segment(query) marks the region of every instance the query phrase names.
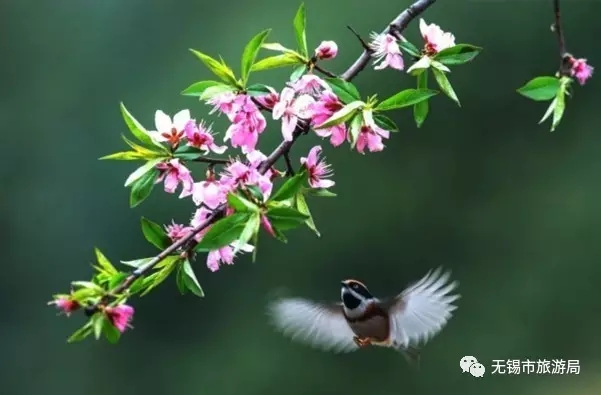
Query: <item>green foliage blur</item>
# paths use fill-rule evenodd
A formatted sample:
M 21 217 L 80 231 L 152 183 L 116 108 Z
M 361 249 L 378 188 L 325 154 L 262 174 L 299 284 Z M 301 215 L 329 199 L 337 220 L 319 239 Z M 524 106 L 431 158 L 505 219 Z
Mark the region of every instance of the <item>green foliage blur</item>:
M 131 210 L 123 182 L 136 163 L 98 161 L 99 157 L 123 149 L 120 133 L 127 131 L 118 108 L 121 101 L 149 129 L 157 108 L 171 114 L 186 107 L 200 120 L 210 108 L 178 93 L 195 81 L 210 78 L 207 69 L 187 50 L 194 47 L 214 56 L 220 54 L 235 67 L 247 41 L 263 29 L 272 28 L 270 40 L 294 46 L 292 18 L 299 4 L 295 1 L 258 0 L 254 2 L 162 1 L 158 0 L 50 1 L 2 1 L 0 5 L 2 47 L 0 108 L 2 157 L 0 218 L 3 271 L 0 280 L 2 370 L 0 374 L 0 393 L 11 395 L 85 393 L 252 395 L 391 394 L 599 394 L 601 387 L 598 327 L 601 219 L 601 116 L 598 110 L 599 76 L 594 76 L 584 88 L 577 87 L 556 132 L 537 124 L 547 105 L 526 100 L 515 91 L 534 76 L 553 74 L 558 66 L 557 42 L 549 27 L 553 20 L 551 0 L 509 1 L 438 1 L 423 17 L 456 34 L 457 40 L 485 48 L 473 63 L 455 68 L 450 78 L 463 108 L 441 95 L 430 100 L 430 114 L 420 130 L 416 129 L 410 108 L 391 115 L 402 131 L 392 135 L 385 152 L 363 155 L 321 143 L 336 172 L 336 198 L 309 201 L 321 239 L 307 228 L 291 232 L 288 245 L 263 237 L 255 264 L 247 254 L 232 265 L 210 274 L 201 256 L 193 265 L 206 297 L 180 296 L 173 278 L 136 302 L 135 329 L 125 334 L 118 346 L 92 340 L 68 346 L 65 338 L 84 322 L 82 316 L 60 317 L 46 303 L 53 293 L 68 291 L 69 281 L 90 278 L 96 245 L 114 262 L 150 256 L 157 251 L 145 241 L 140 229 L 141 215 L 160 223 L 188 221 L 192 203 L 156 190 L 148 200 Z M 424 349 L 421 371 L 412 370 L 398 353 L 382 349 L 369 349 L 348 355 L 327 354 L 291 342 L 272 331 L 263 315 L 266 301 L 282 291 L 317 299 L 337 299 L 341 278 L 361 278 L 376 295 L 392 295 L 439 264 L 453 270 L 463 296 L 449 326 Z M 307 0 L 309 52 L 323 40 L 335 40 L 340 48 L 338 57 L 327 64 L 330 70 L 343 71 L 362 50 L 346 24 L 366 36 L 372 30 L 379 31 L 411 1 Z M 563 1 L 563 17 L 568 51 L 601 67 L 600 24 L 601 3 L 591 1 Z M 490 376 L 492 359 L 580 359 L 580 376 Z M 377 93 L 383 98 L 416 84 L 415 79 L 399 72 L 366 70 L 354 81 L 363 95 Z M 458 361 L 465 355 L 474 355 L 489 369 L 481 380 L 461 373 Z M 277 70 L 252 73 L 249 83 L 263 82 L 281 88 L 287 72 Z M 278 122 L 262 135 L 262 149 L 268 153 L 282 139 Z M 320 140 L 312 134 L 295 145 L 292 155 L 295 162 Z M 420 43 L 417 20 L 405 33 L 412 42 Z M 224 132 L 225 120 L 217 119 L 214 129 Z

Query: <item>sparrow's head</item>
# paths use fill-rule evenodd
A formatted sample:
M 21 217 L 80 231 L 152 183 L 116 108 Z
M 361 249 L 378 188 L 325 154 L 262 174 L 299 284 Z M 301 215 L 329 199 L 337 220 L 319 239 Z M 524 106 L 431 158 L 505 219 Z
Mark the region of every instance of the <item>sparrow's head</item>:
M 362 311 L 375 299 L 364 284 L 356 280 L 350 279 L 341 282 L 341 296 L 342 302 L 346 311 L 354 311 L 352 310 Z

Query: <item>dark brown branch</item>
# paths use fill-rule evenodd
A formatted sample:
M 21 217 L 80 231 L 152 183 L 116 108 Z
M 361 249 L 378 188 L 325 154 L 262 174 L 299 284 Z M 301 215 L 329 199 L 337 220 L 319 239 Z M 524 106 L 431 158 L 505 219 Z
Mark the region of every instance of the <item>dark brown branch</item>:
M 337 75 L 323 68 L 317 64 L 313 64 L 313 68 L 323 74 L 331 78 L 336 78 L 337 76 Z
M 226 209 L 226 205 L 219 205 L 214 211 L 204 222 L 196 227 L 184 237 L 175 242 L 156 256 L 150 261 L 133 272 L 118 286 L 110 291 L 109 296 L 115 296 L 125 291 L 137 279 L 144 275 L 154 267 L 162 260 L 169 255 L 181 249 L 188 251 L 195 245 L 194 236 L 215 222 L 225 214 Z M 293 137 L 291 141 L 284 141 L 259 165 L 258 170 L 262 175 L 269 169 L 282 157 L 286 158 L 288 153 L 295 142 L 301 135 L 307 133 L 310 128 L 310 123 L 306 122 L 299 125 L 293 133 Z M 403 31 L 410 22 L 427 8 L 436 2 L 436 0 L 418 0 L 396 17 L 385 30 L 384 33 L 388 33 L 392 29 L 399 34 Z M 360 56 L 342 75 L 341 78 L 350 81 L 360 73 L 366 66 L 370 59 L 370 53 L 367 49 Z M 98 305 L 107 303 L 107 298 L 104 298 L 99 304 L 90 308 L 96 310 Z
M 295 174 L 294 168 L 291 162 L 290 155 L 289 157 L 289 152 L 287 152 L 283 154 L 283 158 L 284 157 L 287 169 L 286 174 L 288 176 L 294 176 Z
M 364 50 L 370 52 L 371 54 L 372 50 L 368 43 L 364 41 L 364 40 L 360 35 L 360 34 L 353 29 L 350 25 L 347 25 L 347 27 L 356 37 L 360 42 Z
M 554 16 L 555 18 L 552 30 L 556 33 L 558 41 L 559 50 L 560 64 L 559 71 L 560 75 L 570 75 L 570 67 L 569 60 L 570 56 L 567 51 L 565 41 L 561 18 L 560 4 L 560 0 L 553 0 Z
M 382 33 L 386 34 L 392 31 L 397 34 L 402 33 L 409 23 L 415 18 L 436 2 L 436 0 L 418 0 L 396 17 Z M 364 50 L 360 56 L 341 76 L 341 78 L 347 81 L 351 81 L 353 79 L 366 67 L 370 60 L 371 54 L 369 50 Z
M 195 162 L 206 163 L 213 165 L 218 164 L 227 164 L 231 162 L 231 160 L 230 159 L 218 158 L 204 157 L 200 157 L 193 160 L 191 161 Z

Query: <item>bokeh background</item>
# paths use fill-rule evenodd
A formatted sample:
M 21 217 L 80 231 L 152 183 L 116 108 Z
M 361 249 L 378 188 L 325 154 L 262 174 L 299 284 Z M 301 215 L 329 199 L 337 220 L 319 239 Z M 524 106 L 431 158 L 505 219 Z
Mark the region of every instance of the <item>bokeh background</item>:
M 128 209 L 128 192 L 122 185 L 135 163 L 97 161 L 98 157 L 124 148 L 119 135 L 126 131 L 117 106 L 122 100 L 140 121 L 151 129 L 156 108 L 170 113 L 189 107 L 197 118 L 205 117 L 209 108 L 178 93 L 192 82 L 210 78 L 209 72 L 188 52 L 188 47 L 224 57 L 236 70 L 245 41 L 264 28 L 273 27 L 272 40 L 294 46 L 291 21 L 299 3 L 291 0 L 221 1 L 102 0 L 0 1 L 1 52 L 0 137 L 2 152 L 0 206 L 2 273 L 0 277 L 1 339 L 0 393 L 9 394 L 101 394 L 127 392 L 133 394 L 349 394 L 598 394 L 601 390 L 600 321 L 599 296 L 601 217 L 601 116 L 598 109 L 599 79 L 594 77 L 584 89 L 577 86 L 559 130 L 550 134 L 548 124 L 536 125 L 547 106 L 519 97 L 514 90 L 536 75 L 553 74 L 558 63 L 556 39 L 549 29 L 552 19 L 551 0 L 479 1 L 439 1 L 424 16 L 456 34 L 457 40 L 485 47 L 475 62 L 454 69 L 451 79 L 464 107 L 460 108 L 443 96 L 433 99 L 431 114 L 421 130 L 415 128 L 409 110 L 395 116 L 403 131 L 393 136 L 384 152 L 363 156 L 322 143 L 336 173 L 336 199 L 315 199 L 310 202 L 322 239 L 303 229 L 292 232 L 288 246 L 263 237 L 257 264 L 245 256 L 216 273 L 209 273 L 202 257 L 194 265 L 207 297 L 179 296 L 172 278 L 152 294 L 136 301 L 135 329 L 125 335 L 118 346 L 92 341 L 67 346 L 66 337 L 84 322 L 81 314 L 65 320 L 45 305 L 53 293 L 67 290 L 70 280 L 90 278 L 94 245 L 99 247 L 115 262 L 155 254 L 138 229 L 142 214 L 158 222 L 187 221 L 193 206 L 156 190 L 149 200 L 134 210 Z M 378 348 L 343 356 L 324 353 L 291 342 L 273 332 L 264 319 L 265 302 L 278 287 L 315 299 L 337 299 L 340 278 L 361 277 L 377 295 L 394 294 L 439 264 L 453 270 L 463 296 L 456 315 L 445 330 L 424 349 L 421 372 L 410 369 L 398 354 Z M 309 45 L 314 48 L 323 38 L 339 42 L 340 55 L 327 66 L 341 72 L 360 52 L 360 46 L 345 27 L 348 23 L 364 35 L 383 28 L 410 1 L 308 0 Z M 564 21 L 568 50 L 601 66 L 600 1 L 564 1 Z M 580 376 L 490 376 L 492 359 L 580 359 Z M 408 76 L 396 72 L 367 70 L 355 80 L 362 93 L 385 96 L 415 84 Z M 464 355 L 475 355 L 489 370 L 481 380 L 461 373 L 457 362 Z M 269 152 L 281 139 L 277 122 L 262 137 L 262 149 Z M 281 88 L 286 72 L 265 72 L 252 78 Z M 294 161 L 319 141 L 313 134 L 293 149 Z M 418 24 L 412 23 L 405 36 L 419 44 Z

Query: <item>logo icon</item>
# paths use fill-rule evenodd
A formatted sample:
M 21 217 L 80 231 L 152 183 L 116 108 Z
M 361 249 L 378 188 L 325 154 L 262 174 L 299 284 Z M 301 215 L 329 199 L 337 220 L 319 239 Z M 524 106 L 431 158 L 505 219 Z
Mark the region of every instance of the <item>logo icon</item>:
M 462 369 L 462 373 L 469 372 L 472 376 L 477 377 L 483 377 L 486 369 L 485 369 L 484 365 L 480 364 L 474 356 L 464 356 L 460 361 L 460 368 Z

